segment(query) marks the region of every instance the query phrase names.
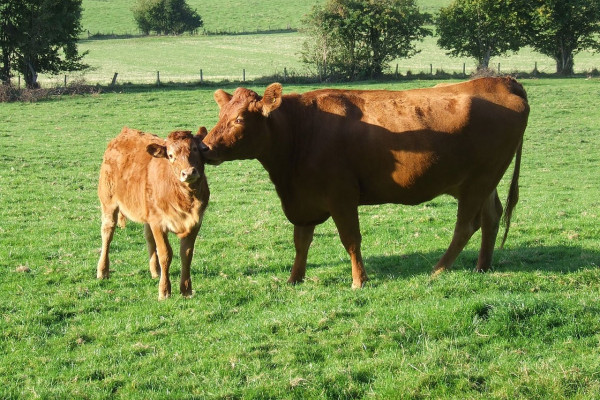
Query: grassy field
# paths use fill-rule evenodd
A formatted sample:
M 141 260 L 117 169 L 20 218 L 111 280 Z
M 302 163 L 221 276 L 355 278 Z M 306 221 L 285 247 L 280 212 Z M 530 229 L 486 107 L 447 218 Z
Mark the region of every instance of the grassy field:
M 324 3 L 324 0 L 300 0 L 296 1 L 278 0 L 221 0 L 217 2 L 213 0 L 187 0 L 188 4 L 200 14 L 204 23 L 202 30 L 209 32 L 223 32 L 234 33 L 284 29 L 296 29 L 300 27 L 303 16 L 308 13 L 315 4 Z M 82 25 L 85 33 L 95 34 L 134 35 L 139 33 L 134 21 L 131 10 L 137 0 L 83 0 Z M 434 13 L 442 6 L 449 4 L 451 0 L 417 0 L 417 4 L 426 12 Z
M 112 278 L 103 282 L 95 279 L 100 224 L 96 187 L 99 165 L 107 142 L 125 125 L 164 135 L 173 128 L 212 127 L 218 116 L 210 88 L 138 90 L 61 98 L 54 101 L 2 104 L 0 113 L 0 398 L 122 398 L 127 399 L 198 398 L 219 399 L 348 398 L 595 399 L 600 391 L 600 188 L 600 138 L 595 103 L 600 95 L 599 79 L 541 79 L 524 81 L 532 111 L 526 135 L 521 176 L 521 194 L 506 248 L 496 252 L 494 271 L 485 275 L 470 272 L 476 262 L 479 236 L 475 236 L 456 263 L 455 270 L 432 281 L 429 271 L 448 245 L 455 220 L 455 202 L 446 196 L 417 207 L 386 205 L 361 208 L 363 252 L 370 279 L 364 290 L 352 291 L 349 261 L 331 221 L 317 227 L 305 283 L 291 288 L 285 283 L 293 257 L 292 228 L 284 217 L 269 178 L 256 161 L 232 162 L 206 169 L 213 196 L 197 243 L 192 272 L 195 296 L 156 301 L 157 282 L 149 278 L 142 227 L 132 223 L 116 233 L 112 249 Z M 399 89 L 428 86 L 433 82 L 412 81 L 407 83 L 356 84 L 352 87 Z M 310 90 L 309 86 L 284 86 L 285 92 Z M 172 279 L 178 281 L 179 259 L 174 257 Z M 501 198 L 506 197 L 506 180 L 500 186 Z

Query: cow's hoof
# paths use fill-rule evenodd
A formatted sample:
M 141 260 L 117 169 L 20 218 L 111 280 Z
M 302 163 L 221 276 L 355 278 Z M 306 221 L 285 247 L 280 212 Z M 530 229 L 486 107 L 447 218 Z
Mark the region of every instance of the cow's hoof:
M 441 268 L 434 268 L 434 269 L 431 274 L 431 278 L 436 278 L 440 276 L 442 274 L 447 271 L 447 268 L 443 267 Z
M 288 284 L 294 286 L 303 283 L 303 279 L 295 279 L 289 278 L 287 281 Z

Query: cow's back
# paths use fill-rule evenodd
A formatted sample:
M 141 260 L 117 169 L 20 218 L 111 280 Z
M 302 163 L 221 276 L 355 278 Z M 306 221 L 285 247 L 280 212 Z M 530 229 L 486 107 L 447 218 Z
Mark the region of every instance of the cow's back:
M 443 193 L 456 195 L 464 181 L 488 180 L 494 188 L 508 166 L 522 138 L 529 110 L 525 92 L 520 84 L 511 78 L 483 78 L 461 83 L 432 88 L 401 91 L 370 90 L 364 91 L 326 89 L 302 94 L 303 104 L 313 104 L 313 136 L 309 151 L 299 151 L 306 156 L 304 163 L 319 170 L 318 179 L 326 181 L 351 173 L 357 181 L 361 191 L 361 204 L 394 203 L 415 204 L 429 200 Z M 480 171 L 485 171 L 487 176 L 479 178 Z

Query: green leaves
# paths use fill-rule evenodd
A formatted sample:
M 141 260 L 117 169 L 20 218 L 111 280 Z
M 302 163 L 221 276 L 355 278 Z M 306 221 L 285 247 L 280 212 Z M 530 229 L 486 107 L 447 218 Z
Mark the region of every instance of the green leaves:
M 159 34 L 173 34 L 178 35 L 187 32 L 194 32 L 204 24 L 199 14 L 188 5 L 185 0 L 138 0 L 136 4 L 133 8 L 134 17 L 139 28 L 146 35 L 153 31 Z
M 414 0 L 330 0 L 323 6 L 316 5 L 304 22 L 309 39 L 304 45 L 303 60 L 306 64 L 315 66 L 322 79 L 333 77 L 342 79 L 369 78 L 381 76 L 390 60 L 400 57 L 410 57 L 418 52 L 414 43 L 431 34 L 424 26 L 431 18 L 428 14 L 421 13 Z

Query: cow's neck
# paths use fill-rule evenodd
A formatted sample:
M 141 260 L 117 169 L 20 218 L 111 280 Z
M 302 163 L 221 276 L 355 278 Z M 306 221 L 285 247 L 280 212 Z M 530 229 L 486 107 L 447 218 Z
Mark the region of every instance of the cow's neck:
M 262 155 L 257 158 L 269 174 L 271 179 L 275 186 L 281 198 L 283 193 L 289 193 L 288 187 L 293 184 L 295 175 L 297 177 L 297 169 L 302 155 L 299 150 L 304 147 L 298 142 L 305 139 L 302 135 L 307 135 L 307 130 L 303 128 L 302 107 L 294 96 L 284 96 L 281 106 L 269 118 L 267 122 L 269 140 L 268 145 Z

